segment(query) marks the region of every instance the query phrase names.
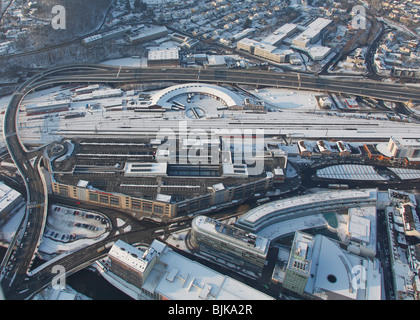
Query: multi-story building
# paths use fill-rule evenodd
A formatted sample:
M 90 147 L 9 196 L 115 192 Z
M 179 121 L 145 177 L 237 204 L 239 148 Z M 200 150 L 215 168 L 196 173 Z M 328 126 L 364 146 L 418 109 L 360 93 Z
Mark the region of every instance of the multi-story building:
M 260 41 L 274 46 L 278 46 L 284 39 L 288 37 L 292 34 L 297 30 L 297 24 L 287 23 L 286 24 L 277 29 L 271 34 L 263 39 L 264 40 Z
M 312 44 L 316 43 L 329 25 L 332 24 L 332 20 L 322 18 L 318 18 L 310 24 L 308 26 L 306 30 L 301 33 L 294 39 L 291 43 L 297 47 L 305 48 Z
M 256 41 L 248 38 L 245 38 L 237 43 L 237 48 L 248 52 L 256 56 L 276 62 L 281 63 L 285 62 L 287 58 L 291 51 L 283 51 L 285 52 L 276 51 L 277 47 L 267 43 L 263 42 Z
M 307 53 L 313 60 L 322 60 L 330 53 L 331 49 L 320 45 L 313 45 L 319 41 L 322 35 L 326 31 L 328 26 L 332 24 L 332 20 L 322 18 L 318 18 L 310 24 L 308 26 L 306 30 L 302 32 L 292 40 L 292 45 L 291 47 Z
M 308 279 L 310 275 L 311 265 L 311 261 L 313 245 L 313 237 L 300 232 L 296 232 L 294 238 L 284 278 L 283 287 L 290 290 L 302 295 L 304 294 L 305 289 Z
M 149 50 L 148 54 L 148 58 L 147 62 L 148 66 L 178 66 L 180 61 L 179 50 L 178 46 L 173 48 L 163 49 L 157 49 Z
M 217 272 L 178 253 L 156 239 L 145 251 L 138 249 L 118 239 L 110 250 L 109 257 L 111 266 L 105 275 L 107 279 L 111 277 L 115 282 L 116 276 L 120 278 L 118 287 L 124 286 L 134 299 L 177 300 L 274 300 L 273 298 L 241 282 Z
M 120 240 L 118 240 L 112 247 L 108 255 L 111 261 L 110 270 L 112 272 L 129 283 L 140 288 L 149 275 L 155 264 L 160 253 L 154 246 L 150 246 L 148 250 L 144 252 Z
M 194 244 L 199 246 L 200 250 L 208 251 L 214 254 L 218 255 L 222 254 L 223 256 L 237 264 L 239 261 L 252 268 L 261 271 L 265 264 L 270 242 L 268 239 L 244 231 L 231 225 L 226 224 L 205 216 L 198 216 L 192 221 L 191 232 L 191 239 Z
M 392 156 L 398 158 L 420 158 L 420 139 L 403 139 L 401 138 L 399 139 L 391 137 L 388 144 L 388 148 L 391 153 Z
M 254 52 L 255 44 L 258 42 L 248 38 L 243 38 L 245 39 L 241 39 L 237 44 L 237 48 L 248 52 L 252 54 L 254 54 Z

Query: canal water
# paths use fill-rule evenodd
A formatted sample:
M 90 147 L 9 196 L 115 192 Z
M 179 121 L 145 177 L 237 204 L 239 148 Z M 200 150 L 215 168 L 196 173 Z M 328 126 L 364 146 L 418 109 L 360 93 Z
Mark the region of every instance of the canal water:
M 96 272 L 92 271 L 89 269 L 83 269 L 72 275 L 66 279 L 66 284 L 78 292 L 94 300 L 133 300 L 132 298 L 112 285 Z M 2 261 L 8 248 L 0 247 L 0 261 Z
M 66 283 L 75 290 L 94 300 L 133 300 L 132 298 L 112 285 L 101 276 L 97 273 L 88 269 L 83 269 L 72 275 L 67 279 Z

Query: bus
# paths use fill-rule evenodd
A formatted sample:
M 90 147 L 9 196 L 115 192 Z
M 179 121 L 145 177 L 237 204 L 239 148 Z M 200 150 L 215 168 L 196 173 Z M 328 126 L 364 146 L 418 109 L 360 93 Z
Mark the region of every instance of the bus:
M 349 186 L 345 184 L 329 184 L 328 187 L 330 189 L 335 189 L 344 190 L 349 188 Z
M 270 201 L 270 198 L 268 197 L 263 198 L 259 199 L 256 201 L 257 205 L 260 205 L 269 201 Z
M 177 101 L 173 101 L 174 104 L 185 109 L 185 105 Z

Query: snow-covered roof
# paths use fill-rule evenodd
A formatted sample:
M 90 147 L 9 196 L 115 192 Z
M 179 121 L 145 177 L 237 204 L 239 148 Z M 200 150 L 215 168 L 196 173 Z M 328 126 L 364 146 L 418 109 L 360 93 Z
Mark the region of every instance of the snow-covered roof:
M 166 175 L 167 169 L 167 165 L 166 161 L 161 163 L 126 163 L 125 170 L 125 176 L 159 176 Z
M 318 18 L 310 24 L 309 23 L 308 28 L 302 33 L 306 36 L 312 38 L 316 36 L 318 34 L 326 27 L 333 22 L 331 21 L 333 20 L 322 18 Z
M 365 242 L 369 242 L 370 236 L 370 228 L 371 228 L 369 219 L 362 217 L 352 215 L 354 216 L 350 216 L 350 220 L 348 226 L 348 232 L 350 233 L 351 239 L 352 239 Z
M 172 198 L 172 196 L 168 195 L 161 194 L 157 194 L 156 196 L 156 200 L 158 201 L 167 202 L 165 203 L 170 203 L 170 202 Z
M 17 191 L 11 188 L 4 184 L 5 183 L 0 182 L 0 213 L 8 206 L 21 196 L 21 194 Z
M 245 164 L 240 164 L 236 165 L 231 163 L 224 163 L 222 164 L 223 176 L 248 177 L 248 172 L 247 165 Z
M 159 262 L 150 274 L 143 287 L 154 288 L 155 292 L 171 300 L 273 300 L 273 298 L 245 284 L 211 269 L 201 264 L 187 258 L 175 252 L 169 248 L 165 248 L 159 258 Z M 164 266 L 164 270 L 158 267 Z
M 144 272 L 150 260 L 143 259 L 144 252 L 126 243 L 121 240 L 116 241 L 110 250 L 109 255 L 110 257 L 118 260 L 135 270 L 141 273 Z
M 331 191 L 312 194 L 294 197 L 287 199 L 270 202 L 250 210 L 238 220 L 246 223 L 250 223 L 254 224 L 258 222 L 258 220 L 263 219 L 272 214 L 280 213 L 281 211 L 292 210 L 300 210 L 307 207 L 308 209 L 319 207 L 323 202 L 326 203 L 338 204 L 341 202 L 356 202 L 367 199 L 368 200 L 376 200 L 376 189 L 366 189 L 364 190 L 343 190 L 332 192 Z
M 193 83 L 188 84 L 182 84 L 169 87 L 159 91 L 151 97 L 152 104 L 158 105 L 170 108 L 172 104 L 170 101 L 175 98 L 179 95 L 191 93 L 204 93 L 212 95 L 217 97 L 221 99 L 228 107 L 231 106 L 242 105 L 243 99 L 239 96 L 233 92 L 229 90 L 219 86 L 209 84 Z
M 153 50 L 149 50 L 148 55 L 148 60 L 178 60 L 179 58 L 179 48 L 177 47 L 173 47 L 175 48 L 161 49 Z
M 312 261 L 310 274 L 315 276 L 309 277 L 305 289 L 306 292 L 318 296 L 323 299 L 338 299 L 365 300 L 374 300 L 381 299 L 381 278 L 377 261 L 371 261 L 349 253 L 340 248 L 339 244 L 322 235 L 318 235 L 314 237 L 312 256 Z

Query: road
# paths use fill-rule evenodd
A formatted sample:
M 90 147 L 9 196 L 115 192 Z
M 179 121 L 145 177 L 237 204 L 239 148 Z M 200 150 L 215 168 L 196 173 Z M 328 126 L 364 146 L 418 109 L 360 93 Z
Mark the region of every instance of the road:
M 19 286 L 26 277 L 26 273 L 28 269 L 33 261 L 34 254 L 39 246 L 45 223 L 47 209 L 46 202 L 46 189 L 38 170 L 41 158 L 37 156 L 32 165 L 32 156 L 21 143 L 16 131 L 16 114 L 18 111 L 18 106 L 24 95 L 19 92 L 13 95 L 11 102 L 12 108 L 8 108 L 6 112 L 4 127 L 4 134 L 8 150 L 21 175 L 24 179 L 27 192 L 27 208 L 24 220 L 24 228 L 17 233 L 21 232 L 21 238 L 16 242 L 16 246 L 10 246 L 9 251 L 15 250 L 15 254 L 13 255 L 12 268 L 7 272 L 2 280 L 2 285 L 7 297 L 10 288 L 15 285 Z
M 38 170 L 40 158 L 33 160 L 31 155 L 20 140 L 17 129 L 17 119 L 20 103 L 29 92 L 36 89 L 54 84 L 74 82 L 81 83 L 115 83 L 173 81 L 178 82 L 195 82 L 237 84 L 256 86 L 264 86 L 336 92 L 364 96 L 391 101 L 404 102 L 411 100 L 416 103 L 420 102 L 420 93 L 417 89 L 395 84 L 387 84 L 379 82 L 355 80 L 348 80 L 291 73 L 279 73 L 255 71 L 217 69 L 172 68 L 162 69 L 146 68 L 142 69 L 80 64 L 60 67 L 43 72 L 28 80 L 15 92 L 6 111 L 4 122 L 4 136 L 8 150 L 12 158 L 25 182 L 27 193 L 27 210 L 22 231 L 23 236 L 16 246 L 11 246 L 8 250 L 14 250 L 13 258 L 4 274 L 1 284 L 8 299 L 18 299 L 25 298 L 37 290 L 49 284 L 55 275 L 51 271 L 51 265 L 30 278 L 27 274 L 39 245 L 45 225 L 48 206 L 48 200 L 46 186 L 41 175 Z M 98 253 L 97 249 L 109 242 L 117 239 L 122 236 L 115 236 L 71 254 L 55 262 L 65 267 L 68 273 L 75 272 L 90 264 L 106 252 Z M 140 236 L 150 235 L 151 229 L 124 233 L 125 241 L 132 242 L 137 242 Z
M 263 87 L 274 87 L 306 90 L 346 94 L 396 102 L 409 102 L 420 103 L 420 92 L 418 88 L 392 83 L 377 81 L 370 81 L 358 79 L 344 79 L 332 76 L 321 76 L 293 73 L 278 73 L 267 71 L 257 71 L 222 69 L 172 68 L 124 68 L 101 65 L 96 67 L 101 69 L 94 69 L 95 65 L 89 70 L 81 70 L 76 72 L 71 70 L 63 70 L 46 77 L 44 81 L 38 82 L 37 86 L 57 83 L 80 82 L 122 83 L 129 82 L 156 82 L 160 81 L 177 82 L 197 82 L 223 84 L 233 84 Z

